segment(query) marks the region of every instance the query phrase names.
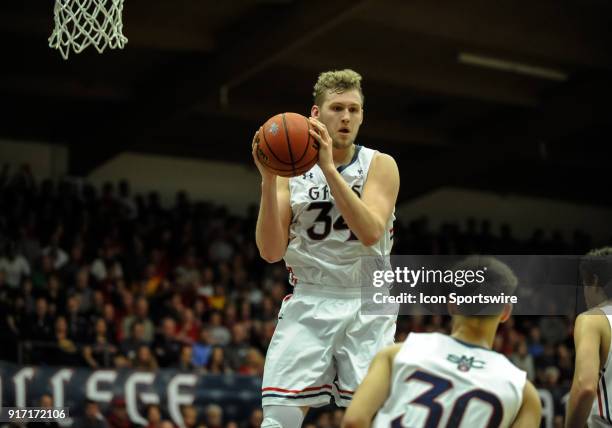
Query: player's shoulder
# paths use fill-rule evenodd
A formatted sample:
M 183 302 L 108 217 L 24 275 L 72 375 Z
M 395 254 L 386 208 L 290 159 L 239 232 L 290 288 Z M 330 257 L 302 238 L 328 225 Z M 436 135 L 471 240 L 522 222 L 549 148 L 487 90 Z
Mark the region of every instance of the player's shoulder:
M 396 161 L 395 161 L 394 157 L 389 154 L 382 152 L 378 151 L 374 151 L 373 156 L 372 162 L 375 162 L 385 164 L 397 165 Z
M 385 153 L 379 152 L 375 152 L 372 159 L 370 166 L 370 171 L 377 175 L 379 174 L 385 177 L 390 177 L 395 176 L 399 177 L 399 172 L 397 163 L 394 158 L 390 155 Z
M 396 343 L 392 345 L 390 345 L 382 349 L 377 353 L 379 357 L 392 362 L 395 358 L 396 356 L 401 350 L 404 344 L 404 342 L 399 342 L 401 343 Z
M 606 314 L 600 307 L 590 308 L 589 310 L 578 315 L 575 322 L 575 330 L 587 329 L 588 330 L 597 330 L 608 325 L 609 321 L 608 322 Z

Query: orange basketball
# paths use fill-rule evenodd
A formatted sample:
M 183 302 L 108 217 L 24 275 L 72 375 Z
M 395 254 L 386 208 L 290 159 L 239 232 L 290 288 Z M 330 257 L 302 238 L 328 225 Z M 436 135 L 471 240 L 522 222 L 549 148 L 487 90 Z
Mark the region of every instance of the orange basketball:
M 267 120 L 261 130 L 256 141 L 257 146 L 256 151 L 259 161 L 270 171 L 277 175 L 285 177 L 291 177 L 303 174 L 312 168 L 318 160 L 318 143 L 308 132 L 311 127 L 306 117 L 296 113 L 281 113 Z

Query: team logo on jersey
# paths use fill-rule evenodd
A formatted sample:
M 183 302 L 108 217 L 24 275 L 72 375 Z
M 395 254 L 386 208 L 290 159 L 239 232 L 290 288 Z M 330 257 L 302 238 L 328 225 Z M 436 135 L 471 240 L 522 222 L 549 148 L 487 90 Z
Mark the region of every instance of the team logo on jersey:
M 464 355 L 458 356 L 450 353 L 447 357 L 448 361 L 454 363 L 452 364 L 457 364 L 457 369 L 463 372 L 468 372 L 471 368 L 478 369 L 483 369 L 486 363 L 480 360 L 477 360 L 473 357 L 468 357 Z
M 363 169 L 359 168 L 361 169 L 357 169 L 359 170 L 357 171 L 360 177 L 363 177 Z
M 303 175 L 303 179 L 308 179 L 308 178 L 312 179 L 313 177 L 313 173 L 311 172 L 307 173 L 304 173 Z

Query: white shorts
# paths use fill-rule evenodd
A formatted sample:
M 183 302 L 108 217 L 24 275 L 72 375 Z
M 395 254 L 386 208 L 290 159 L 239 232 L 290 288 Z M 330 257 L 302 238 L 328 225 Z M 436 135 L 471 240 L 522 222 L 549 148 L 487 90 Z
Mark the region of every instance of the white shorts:
M 262 387 L 262 404 L 318 407 L 328 404 L 333 396 L 337 405 L 344 407 L 348 406 L 354 392 L 365 376 L 371 361 L 380 349 L 394 342 L 396 315 L 364 315 L 360 313 L 361 299 L 358 294 L 347 295 L 346 290 L 313 290 L 302 286 L 295 289 L 294 294 L 285 297 L 279 313 L 277 326 L 267 352 Z

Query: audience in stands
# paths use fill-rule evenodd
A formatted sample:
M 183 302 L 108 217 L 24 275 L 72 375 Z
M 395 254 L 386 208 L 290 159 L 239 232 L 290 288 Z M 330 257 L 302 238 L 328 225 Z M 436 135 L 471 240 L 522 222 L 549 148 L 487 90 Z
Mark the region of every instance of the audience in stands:
M 0 358 L 25 364 L 88 366 L 92 368 L 135 368 L 143 370 L 170 368 L 201 373 L 262 375 L 264 356 L 274 330 L 276 315 L 283 298 L 290 291 L 282 264 L 268 265 L 259 258 L 254 241 L 255 209 L 245 219 L 231 214 L 224 208 L 203 202 L 191 202 L 185 193 L 178 193 L 174 207 L 163 208 L 156 193 L 131 198 L 128 182 L 119 183 L 117 194 L 111 182 L 104 186 L 100 195 L 90 184 L 81 188 L 75 182 L 46 180 L 38 186 L 27 167 L 10 176 L 5 169 L 0 181 L 0 336 Z M 429 229 L 426 218 L 406 224 L 399 219 L 395 225 L 395 254 L 466 254 L 475 252 L 501 254 L 583 254 L 591 247 L 590 236 L 577 230 L 569 243 L 555 230 L 549 240 L 539 228 L 527 242 L 516 240 L 509 225 L 502 225 L 498 236 L 489 222 L 469 219 L 464 230 L 457 224 L 444 224 L 438 233 Z M 527 372 L 537 386 L 550 389 L 558 406 L 571 381 L 573 353 L 571 320 L 559 317 L 516 317 L 501 327 L 494 347 Z M 123 399 L 115 399 L 105 418 L 93 402 L 88 403 L 83 426 L 130 427 Z M 423 317 L 399 317 L 397 340 L 403 340 L 410 331 L 450 331 L 449 320 L 441 316 Z M 210 404 L 201 416 L 193 406 L 183 407 L 186 426 L 227 427 L 239 426 L 233 421 L 224 421 L 222 408 Z M 338 427 L 342 410 L 318 413 L 309 426 Z M 172 426 L 157 406 L 149 406 L 147 412 L 148 428 Z M 261 411 L 256 408 L 242 428 L 255 427 L 261 423 Z

